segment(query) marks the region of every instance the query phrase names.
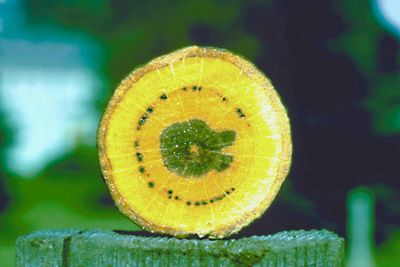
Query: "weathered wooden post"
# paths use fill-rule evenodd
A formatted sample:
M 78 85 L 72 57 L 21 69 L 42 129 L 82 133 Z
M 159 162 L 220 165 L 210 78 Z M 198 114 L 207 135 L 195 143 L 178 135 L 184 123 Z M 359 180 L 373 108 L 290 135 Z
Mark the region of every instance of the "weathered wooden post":
M 116 266 L 239 266 L 344 266 L 344 239 L 331 232 L 325 230 L 297 231 L 282 232 L 268 236 L 255 236 L 246 238 L 225 240 L 193 239 L 180 239 L 168 237 L 148 237 L 133 233 L 120 233 L 115 231 L 101 230 L 83 230 L 62 229 L 58 230 L 44 230 L 22 236 L 17 240 L 16 261 L 16 266 Z

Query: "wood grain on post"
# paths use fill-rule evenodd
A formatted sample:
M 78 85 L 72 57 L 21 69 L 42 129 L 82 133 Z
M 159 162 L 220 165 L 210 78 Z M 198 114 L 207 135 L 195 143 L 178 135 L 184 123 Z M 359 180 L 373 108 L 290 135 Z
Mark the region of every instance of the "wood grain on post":
M 201 239 L 180 239 L 163 236 L 159 237 L 150 236 L 146 233 L 100 230 L 61 229 L 57 230 L 42 230 L 19 237 L 16 243 L 16 266 L 170 266 L 344 266 L 344 239 L 327 230 L 295 231 L 286 231 L 267 236 L 255 236 L 236 239 L 217 240 Z

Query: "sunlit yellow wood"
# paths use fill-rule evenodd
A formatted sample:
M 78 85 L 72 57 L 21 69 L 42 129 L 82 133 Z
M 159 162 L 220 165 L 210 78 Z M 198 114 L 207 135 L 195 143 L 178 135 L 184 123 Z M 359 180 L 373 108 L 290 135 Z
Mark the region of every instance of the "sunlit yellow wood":
M 178 236 L 185 236 L 193 234 L 221 238 L 238 231 L 263 213 L 273 200 L 289 169 L 291 154 L 290 126 L 288 118 L 278 96 L 268 79 L 249 62 L 227 51 L 211 48 L 188 47 L 152 61 L 130 74 L 118 87 L 103 117 L 99 128 L 98 143 L 101 167 L 105 181 L 117 206 L 121 212 L 136 223 L 149 231 L 166 233 Z M 211 171 L 201 177 L 182 177 L 172 172 L 164 166 L 160 148 L 160 136 L 165 128 L 177 122 L 187 121 L 199 118 L 215 131 L 231 130 L 237 132 L 234 144 L 223 149 L 222 153 L 233 156 L 233 163 L 223 172 Z

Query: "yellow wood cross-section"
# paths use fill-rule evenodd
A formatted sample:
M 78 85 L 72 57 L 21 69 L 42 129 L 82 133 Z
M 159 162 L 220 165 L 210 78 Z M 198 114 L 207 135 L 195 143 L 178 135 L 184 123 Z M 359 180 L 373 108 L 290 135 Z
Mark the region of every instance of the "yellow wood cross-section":
M 104 179 L 119 210 L 138 225 L 152 232 L 165 233 L 181 237 L 196 234 L 201 237 L 222 238 L 238 231 L 263 213 L 273 200 L 289 170 L 292 150 L 289 120 L 278 95 L 269 80 L 250 62 L 225 50 L 192 46 L 155 59 L 132 72 L 118 87 L 103 116 L 98 133 L 99 156 Z

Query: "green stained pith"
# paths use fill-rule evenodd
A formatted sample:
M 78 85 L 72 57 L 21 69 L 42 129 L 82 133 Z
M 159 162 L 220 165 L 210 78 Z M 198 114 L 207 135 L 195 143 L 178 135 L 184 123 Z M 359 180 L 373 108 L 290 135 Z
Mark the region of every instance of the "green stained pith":
M 213 170 L 221 172 L 227 169 L 233 160 L 233 156 L 220 153 L 223 148 L 233 145 L 236 137 L 236 132 L 232 130 L 228 130 L 220 132 L 215 131 L 209 128 L 207 124 L 203 121 L 198 119 L 194 119 L 186 122 L 175 123 L 164 129 L 160 137 L 160 147 L 164 165 L 171 171 L 181 176 L 188 177 L 192 176 L 196 177 L 200 177 Z

